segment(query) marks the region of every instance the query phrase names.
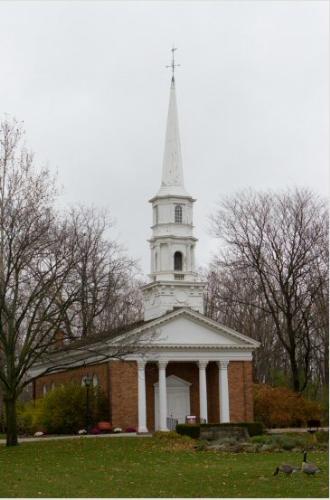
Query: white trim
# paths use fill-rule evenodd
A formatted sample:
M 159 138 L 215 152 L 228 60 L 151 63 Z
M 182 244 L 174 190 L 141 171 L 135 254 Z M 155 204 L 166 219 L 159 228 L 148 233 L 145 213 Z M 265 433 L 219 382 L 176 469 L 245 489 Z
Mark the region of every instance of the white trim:
M 231 337 L 242 340 L 245 346 L 254 349 L 260 346 L 260 342 L 235 331 L 193 310 L 188 308 L 180 308 L 180 309 L 172 311 L 143 325 L 142 326 L 122 335 L 123 340 L 128 334 L 132 335 L 155 327 L 164 323 L 166 323 L 175 318 L 182 315 L 195 319 L 197 323 L 204 323 L 216 331 L 227 334 Z M 182 285 L 187 285 L 187 282 L 183 282 Z M 152 285 L 156 285 L 156 283 L 152 283 Z M 191 283 L 192 287 L 195 283 Z
M 105 341 L 102 347 L 103 355 L 91 355 L 88 359 L 88 363 L 108 362 L 103 357 L 107 355 L 111 356 L 111 350 L 116 348 L 116 346 L 125 345 L 125 341 L 132 339 L 139 334 L 151 330 L 155 331 L 158 326 L 168 322 L 177 317 L 184 316 L 197 323 L 206 325 L 214 331 L 226 334 L 231 337 L 244 342 L 234 345 L 225 344 L 221 345 L 197 344 L 193 345 L 181 344 L 172 344 L 168 345 L 162 344 L 152 344 L 148 345 L 148 339 L 144 340 L 140 342 L 141 347 L 140 351 L 143 350 L 147 361 L 158 360 L 167 356 L 174 360 L 187 361 L 195 361 L 203 359 L 208 359 L 211 361 L 217 361 L 223 358 L 224 352 L 226 358 L 230 360 L 244 360 L 248 361 L 252 360 L 252 353 L 260 344 L 260 343 L 222 325 L 192 310 L 183 308 L 166 314 L 139 327 L 129 331 L 117 338 L 115 342 L 112 340 Z M 40 376 L 47 369 L 59 363 L 63 362 L 63 358 L 71 362 L 68 366 L 59 368 L 56 372 L 64 371 L 70 368 L 81 366 L 85 360 L 81 361 L 83 346 L 76 350 L 56 352 L 52 356 L 52 362 L 48 361 L 46 363 L 40 362 L 36 363 L 29 373 L 33 377 Z M 139 347 L 135 346 L 136 354 L 133 353 L 124 357 L 127 360 L 136 360 L 140 357 L 138 353 Z M 101 348 L 99 340 L 95 345 Z M 94 345 L 90 344 L 87 348 L 92 349 Z
M 181 383 L 181 384 L 185 384 L 185 385 L 190 387 L 192 384 L 189 382 L 175 375 L 171 375 L 167 377 L 166 376 L 167 382 L 167 386 L 171 386 L 171 383 L 169 383 L 173 380 L 174 382 L 175 380 Z M 159 382 L 156 382 L 152 385 L 154 385 L 154 387 L 159 387 Z

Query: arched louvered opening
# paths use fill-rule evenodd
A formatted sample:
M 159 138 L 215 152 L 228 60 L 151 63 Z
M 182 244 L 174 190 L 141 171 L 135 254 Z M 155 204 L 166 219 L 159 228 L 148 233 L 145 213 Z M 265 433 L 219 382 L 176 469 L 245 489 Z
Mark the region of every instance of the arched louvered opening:
M 178 251 L 174 253 L 174 270 L 177 271 L 182 271 L 183 267 L 183 257 L 181 252 Z

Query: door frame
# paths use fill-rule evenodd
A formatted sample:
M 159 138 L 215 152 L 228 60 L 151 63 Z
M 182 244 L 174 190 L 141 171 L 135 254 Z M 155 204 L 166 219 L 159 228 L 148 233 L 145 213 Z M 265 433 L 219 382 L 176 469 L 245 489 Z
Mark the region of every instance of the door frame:
M 175 375 L 171 375 L 166 378 L 166 382 L 167 398 L 170 391 L 181 392 L 182 396 L 186 398 L 187 406 L 189 411 L 188 411 L 187 415 L 189 415 L 191 411 L 190 390 L 191 383 Z M 159 383 L 157 382 L 153 384 L 154 386 L 154 411 L 155 431 L 159 430 Z M 166 416 L 169 417 L 169 415 Z

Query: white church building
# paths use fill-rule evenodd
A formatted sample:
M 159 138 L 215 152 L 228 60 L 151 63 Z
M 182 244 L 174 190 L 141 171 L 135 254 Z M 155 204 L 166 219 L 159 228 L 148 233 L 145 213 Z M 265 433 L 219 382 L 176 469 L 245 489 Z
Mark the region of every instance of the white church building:
M 35 397 L 41 397 L 47 387 L 53 386 L 67 380 L 78 380 L 87 373 L 92 374 L 108 396 L 110 418 L 113 426 L 119 426 L 124 430 L 129 427 L 143 433 L 156 430 L 167 431 L 174 420 L 182 424 L 190 414 L 197 420 L 210 423 L 253 421 L 252 353 L 259 346 L 258 342 L 210 319 L 204 315 L 204 293 L 205 283 L 199 279 L 195 267 L 195 248 L 197 241 L 193 234 L 193 207 L 196 200 L 185 190 L 178 121 L 174 73 L 171 82 L 163 164 L 160 189 L 151 199 L 153 223 L 150 244 L 151 263 L 150 282 L 142 287 L 144 303 L 144 320 L 132 326 L 121 338 L 145 338 L 144 347 L 126 355 L 123 360 L 111 359 L 113 339 L 102 338 L 102 354 L 110 353 L 107 362 L 90 359 L 88 367 L 79 366 L 78 357 L 74 350 L 54 352 L 52 360 L 35 366 L 35 374 L 42 373 L 51 363 L 55 364 L 64 356 L 69 357 L 76 368 L 69 371 L 61 370 L 36 378 L 34 386 Z

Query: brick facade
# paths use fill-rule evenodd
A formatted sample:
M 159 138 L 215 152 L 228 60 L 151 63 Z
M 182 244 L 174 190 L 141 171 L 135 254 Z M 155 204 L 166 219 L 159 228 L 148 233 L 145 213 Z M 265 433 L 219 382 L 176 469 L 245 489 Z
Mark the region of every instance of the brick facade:
M 133 361 L 113 361 L 75 369 L 65 372 L 56 373 L 38 378 L 35 383 L 35 398 L 42 397 L 45 383 L 50 388 L 53 384 L 58 385 L 72 381 L 81 382 L 82 378 L 88 374 L 97 376 L 101 387 L 109 397 L 109 418 L 114 426 L 119 426 L 124 430 L 129 427 L 138 428 L 138 399 L 137 364 Z M 253 397 L 252 374 L 252 363 L 245 361 L 231 361 L 228 366 L 229 393 L 230 407 L 230 418 L 231 422 L 246 421 L 253 421 Z M 190 383 L 190 398 L 191 414 L 199 417 L 199 369 L 197 363 L 189 362 L 185 363 L 169 362 L 166 371 L 166 376 L 175 375 Z M 209 362 L 206 371 L 207 381 L 208 419 L 210 423 L 219 422 L 219 384 L 218 367 L 215 362 Z M 158 364 L 149 362 L 146 367 L 147 428 L 152 431 L 155 426 L 154 403 L 154 385 L 158 380 Z
M 229 391 L 230 413 L 230 419 L 232 422 L 253 421 L 253 392 L 252 369 L 252 362 L 248 361 L 231 361 L 228 366 Z
M 112 415 L 112 425 L 120 427 L 124 430 L 129 427 L 138 428 L 138 392 L 137 369 L 137 363 L 134 361 L 112 361 L 110 364 L 110 396 Z
M 57 386 L 65 383 L 76 382 L 80 384 L 84 376 L 88 374 L 91 376 L 96 375 L 98 379 L 99 385 L 106 394 L 109 394 L 109 363 L 102 363 L 74 369 L 67 371 L 55 373 L 40 377 L 36 380 L 34 390 L 35 398 L 39 398 L 43 396 L 43 388 L 46 384 L 48 391 L 53 386 Z

